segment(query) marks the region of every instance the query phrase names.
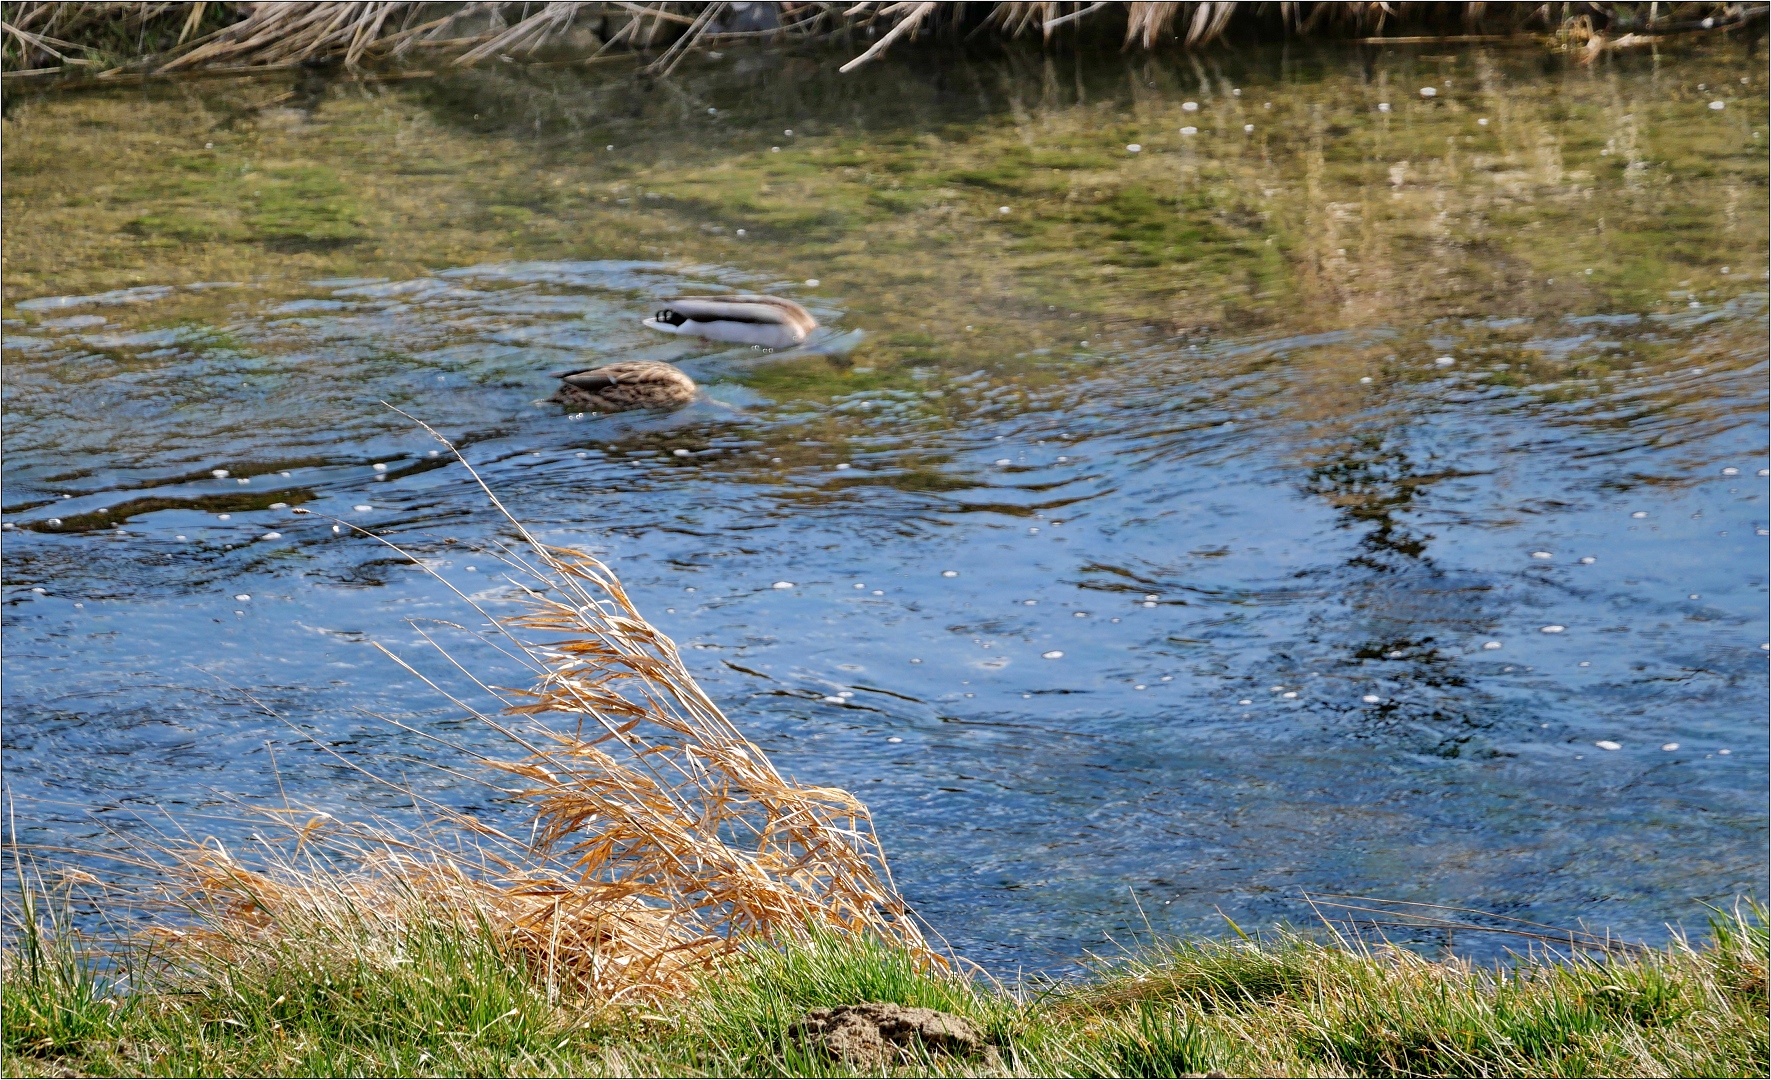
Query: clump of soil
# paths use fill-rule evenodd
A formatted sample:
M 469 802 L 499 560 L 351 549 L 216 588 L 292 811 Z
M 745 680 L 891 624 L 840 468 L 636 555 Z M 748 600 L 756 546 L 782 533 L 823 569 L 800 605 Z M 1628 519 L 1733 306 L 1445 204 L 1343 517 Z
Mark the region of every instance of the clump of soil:
M 977 1024 L 965 1018 L 927 1008 L 909 1007 L 891 1003 L 868 1002 L 856 1005 L 811 1010 L 793 1029 L 796 1036 L 833 1057 L 861 1067 L 878 1066 L 894 1061 L 909 1061 L 917 1044 L 931 1051 L 965 1057 L 975 1056 L 985 1050 L 984 1034 Z

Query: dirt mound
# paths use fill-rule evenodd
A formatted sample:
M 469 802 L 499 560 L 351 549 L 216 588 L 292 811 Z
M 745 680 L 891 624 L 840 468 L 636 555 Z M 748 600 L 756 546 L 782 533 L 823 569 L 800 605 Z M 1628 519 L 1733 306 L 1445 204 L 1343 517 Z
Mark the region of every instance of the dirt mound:
M 812 1010 L 794 1026 L 794 1033 L 807 1043 L 856 1066 L 874 1066 L 907 1059 L 918 1042 L 928 1050 L 964 1057 L 974 1056 L 984 1051 L 986 1043 L 981 1028 L 969 1019 L 931 1009 L 872 1002 L 855 1005 Z

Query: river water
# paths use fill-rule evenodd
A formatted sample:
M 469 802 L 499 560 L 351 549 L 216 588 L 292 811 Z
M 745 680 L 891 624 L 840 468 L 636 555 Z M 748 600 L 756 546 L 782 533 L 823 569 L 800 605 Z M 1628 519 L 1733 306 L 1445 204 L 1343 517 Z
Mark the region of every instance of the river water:
M 1761 58 L 1724 47 L 1614 56 L 1590 68 L 1534 51 L 1295 50 L 1163 59 L 915 52 L 840 78 L 826 56 L 733 51 L 646 83 L 620 61 L 364 81 L 328 73 L 8 98 L 4 340 L 5 777 L 17 840 L 92 852 L 139 828 L 242 841 L 248 807 L 293 800 L 340 814 L 399 813 L 401 800 L 340 762 L 357 762 L 481 815 L 480 789 L 425 770 L 424 751 L 384 717 L 469 737 L 454 711 L 373 648 L 421 649 L 414 620 L 467 617 L 444 587 L 371 539 L 333 531 L 324 514 L 372 528 L 488 602 L 511 594 L 489 549 L 509 530 L 457 464 L 386 402 L 436 425 L 544 538 L 598 552 L 739 726 L 789 774 L 864 797 L 906 896 L 960 951 L 999 971 L 1061 967 L 1148 929 L 1186 935 L 1312 919 L 1305 892 L 1448 904 L 1653 939 L 1767 883 L 1766 86 Z M 638 325 L 660 297 L 735 287 L 798 297 L 824 324 L 807 349 L 781 355 L 667 339 Z M 708 399 L 674 415 L 577 416 L 545 402 L 548 370 L 623 357 L 673 360 L 697 378 Z

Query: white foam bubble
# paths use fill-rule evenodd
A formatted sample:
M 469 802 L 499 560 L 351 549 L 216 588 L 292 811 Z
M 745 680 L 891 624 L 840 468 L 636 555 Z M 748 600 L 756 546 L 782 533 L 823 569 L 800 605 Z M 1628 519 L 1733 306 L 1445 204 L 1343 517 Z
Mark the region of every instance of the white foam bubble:
M 352 507 L 353 511 L 362 512 L 368 512 L 374 510 L 373 506 L 366 504 L 357 504 Z
M 1718 100 L 1709 103 L 1708 108 L 1714 111 L 1720 111 L 1725 109 L 1726 105 L 1724 101 Z
M 780 590 L 781 589 L 790 589 L 794 587 L 794 583 L 789 581 L 782 580 L 773 583 L 772 588 Z
M 1502 643 L 1499 641 L 1493 641 L 1492 640 L 1484 643 L 1482 647 L 1485 650 L 1497 650 L 1503 647 Z
M 1179 129 L 1179 133 L 1184 136 L 1193 136 L 1197 134 L 1197 128 L 1192 126 L 1184 126 Z
M 377 462 L 372 465 L 372 469 L 377 472 L 386 472 L 388 469 L 388 464 Z
M 1535 559 L 1547 560 L 1553 558 L 1553 553 L 1539 550 L 1531 553 L 1531 557 Z
M 1610 740 L 1598 740 L 1593 744 L 1598 748 L 1609 751 L 1615 751 L 1623 749 L 1620 743 Z
M 1420 88 L 1419 93 L 1422 98 L 1434 98 L 1437 94 L 1437 89 L 1430 86 Z
M 271 531 L 262 534 L 261 539 L 266 540 L 276 540 L 282 538 L 282 534 L 275 531 Z
M 1042 657 L 1046 659 L 1058 659 L 1063 657 L 1064 653 L 1060 650 L 1052 650 L 1043 653 Z
M 234 600 L 242 602 L 251 600 L 250 594 L 243 593 L 239 594 L 235 594 L 233 598 Z
M 1363 696 L 1361 700 L 1365 703 L 1370 704 L 1380 703 L 1381 699 L 1380 696 L 1373 694 L 1368 694 Z
M 942 571 L 941 576 L 948 578 L 954 578 L 959 576 L 957 571 L 951 570 L 945 570 L 947 571 Z
M 1127 144 L 1126 149 L 1129 153 L 1139 153 L 1143 149 L 1141 144 L 1133 143 L 1131 144 Z
M 1676 742 L 1669 742 L 1664 744 L 1659 748 L 1663 751 L 1670 752 L 1678 750 L 1680 748 L 1680 744 Z
M 1558 624 L 1551 624 L 1540 627 L 1540 632 L 1546 634 L 1559 634 L 1566 630 L 1565 626 Z
M 1197 112 L 1199 108 L 1198 102 L 1192 101 L 1186 101 L 1181 106 L 1182 110 L 1188 112 Z
M 226 469 L 211 469 L 211 475 L 216 478 L 224 478 L 229 475 L 229 471 Z

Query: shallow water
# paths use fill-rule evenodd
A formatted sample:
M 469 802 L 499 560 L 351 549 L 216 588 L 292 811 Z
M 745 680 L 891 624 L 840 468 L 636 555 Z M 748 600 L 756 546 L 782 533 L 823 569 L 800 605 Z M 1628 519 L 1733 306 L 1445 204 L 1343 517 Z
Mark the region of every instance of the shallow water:
M 549 539 L 598 551 L 740 726 L 795 777 L 855 789 L 870 805 L 902 891 L 958 949 L 998 970 L 1062 966 L 1129 934 L 1309 921 L 1306 890 L 1459 905 L 1649 938 L 1766 884 L 1766 102 L 1762 62 L 1731 47 L 1578 66 L 1536 53 L 1272 52 L 1203 61 L 905 54 L 841 80 L 815 57 L 732 53 L 649 87 L 620 70 L 506 69 L 400 82 L 252 81 L 12 99 L 7 118 L 4 501 L 6 781 L 21 841 L 91 848 L 139 826 L 243 838 L 237 802 L 398 812 L 402 801 L 343 764 L 357 760 L 482 815 L 476 789 L 429 774 L 389 717 L 465 733 L 454 712 L 371 647 L 422 648 L 410 620 L 464 618 L 443 587 L 386 549 L 289 508 L 345 517 L 417 552 L 469 594 L 509 595 L 488 548 L 506 532 L 484 498 L 390 402 L 454 438 L 504 500 Z M 659 297 L 732 285 L 798 296 L 825 328 L 788 357 L 667 340 L 637 325 Z M 624 355 L 678 361 L 710 398 L 678 414 L 581 418 L 544 403 L 547 370 Z

